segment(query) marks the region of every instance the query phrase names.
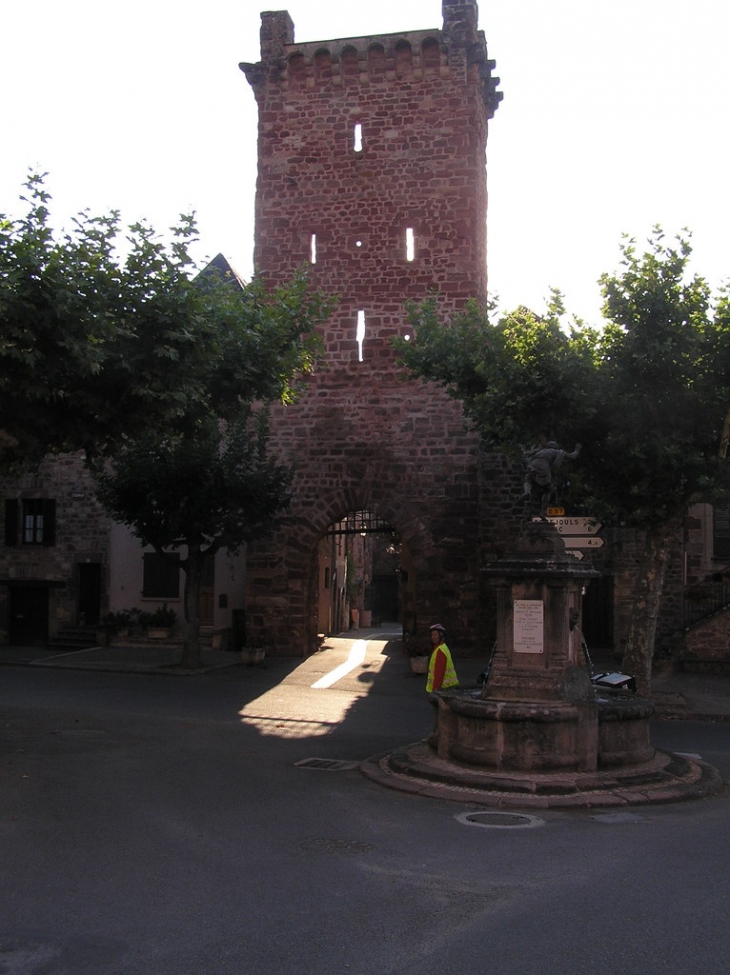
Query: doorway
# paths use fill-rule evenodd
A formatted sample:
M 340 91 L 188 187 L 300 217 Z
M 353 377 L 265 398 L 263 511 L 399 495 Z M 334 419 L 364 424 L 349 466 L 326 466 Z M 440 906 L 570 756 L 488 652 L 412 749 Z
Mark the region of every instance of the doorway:
M 77 564 L 77 621 L 80 625 L 95 626 L 99 623 L 101 607 L 101 564 L 97 562 L 86 562 Z
M 589 648 L 602 649 L 608 649 L 613 647 L 613 623 L 614 597 L 613 576 L 606 574 L 597 579 L 592 580 L 588 586 L 583 599 L 582 610 L 582 627 L 584 636 Z
M 49 612 L 49 589 L 47 585 L 14 585 L 9 588 L 9 644 L 19 646 L 42 646 L 48 644 Z

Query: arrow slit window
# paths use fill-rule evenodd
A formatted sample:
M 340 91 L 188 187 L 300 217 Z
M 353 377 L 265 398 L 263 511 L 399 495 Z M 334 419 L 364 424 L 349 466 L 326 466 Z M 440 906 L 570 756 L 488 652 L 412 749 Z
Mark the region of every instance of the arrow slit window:
M 366 328 L 365 323 L 365 314 L 364 310 L 359 310 L 357 314 L 357 319 L 356 340 L 358 348 L 358 361 L 363 362 L 363 345 L 365 337 Z

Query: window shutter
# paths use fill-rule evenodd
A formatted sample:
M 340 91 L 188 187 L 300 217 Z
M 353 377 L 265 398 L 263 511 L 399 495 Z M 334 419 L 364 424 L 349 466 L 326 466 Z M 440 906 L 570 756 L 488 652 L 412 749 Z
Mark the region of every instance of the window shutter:
M 5 501 L 5 546 L 16 546 L 18 542 L 19 508 L 19 501 L 14 499 L 9 499 Z
M 156 553 L 143 553 L 143 585 L 142 596 L 150 598 L 179 598 L 180 569 L 179 564 L 179 555 L 174 555 L 170 558 L 164 558 Z
M 713 536 L 713 557 L 715 561 L 719 561 L 730 562 L 730 511 L 722 509 L 715 508 L 714 513 Z
M 56 539 L 56 499 L 45 499 L 43 506 L 43 546 L 51 546 L 55 545 Z

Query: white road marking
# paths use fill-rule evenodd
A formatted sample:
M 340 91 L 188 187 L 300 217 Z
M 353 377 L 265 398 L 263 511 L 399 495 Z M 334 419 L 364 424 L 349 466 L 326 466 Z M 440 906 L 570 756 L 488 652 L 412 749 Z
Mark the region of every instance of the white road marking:
M 353 670 L 364 662 L 366 653 L 367 641 L 363 640 L 357 640 L 353 645 L 346 661 L 311 685 L 312 689 L 321 689 L 330 687 Z

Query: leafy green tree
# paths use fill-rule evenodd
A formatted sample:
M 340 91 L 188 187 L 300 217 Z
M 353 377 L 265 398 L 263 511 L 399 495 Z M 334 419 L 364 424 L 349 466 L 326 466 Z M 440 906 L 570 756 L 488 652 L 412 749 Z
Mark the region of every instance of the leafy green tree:
M 123 237 L 117 212 L 101 217 L 79 214 L 70 233 L 55 234 L 50 222 L 49 198 L 40 175 L 28 179 L 27 214 L 19 221 L 0 216 L 0 412 L 6 463 L 14 459 L 39 460 L 45 453 L 82 449 L 90 456 L 109 455 L 132 434 L 186 427 L 200 415 L 230 416 L 243 401 L 279 399 L 291 402 L 299 379 L 311 369 L 319 351 L 313 332 L 332 307 L 322 295 L 310 292 L 303 274 L 271 293 L 260 279 L 244 286 L 226 266 L 196 276 L 189 250 L 197 235 L 193 217 L 183 215 L 169 246 L 149 227 L 135 223 Z
M 515 455 L 542 438 L 583 444 L 581 463 L 572 469 L 572 490 L 586 511 L 605 521 L 629 525 L 644 533 L 645 550 L 624 660 L 645 693 L 650 691 L 651 668 L 660 596 L 670 551 L 688 504 L 728 485 L 728 464 L 720 456 L 723 425 L 730 403 L 730 314 L 725 293 L 713 310 L 709 288 L 702 278 L 688 276 L 690 245 L 686 235 L 678 238 L 676 247 L 667 245 L 660 229 L 655 227 L 646 252 L 638 255 L 634 241 L 623 241 L 621 270 L 602 278 L 604 327 L 596 330 L 578 322 L 563 326 L 564 310 L 559 295 L 554 294 L 545 316 L 520 308 L 493 323 L 474 304 L 445 325 L 439 319 L 437 302 L 429 300 L 412 311 L 415 336 L 411 342 L 396 339 L 396 346 L 409 374 L 440 384 L 462 404 L 467 417 L 481 433 L 486 446 Z
M 700 498 L 712 499 L 728 487 L 728 464 L 720 455 L 723 425 L 730 399 L 730 334 L 725 302 L 714 308 L 709 287 L 703 279 L 689 274 L 691 247 L 687 234 L 678 238 L 674 246 L 667 244 L 660 229 L 655 227 L 648 250 L 639 255 L 633 240 L 624 240 L 620 273 L 601 277 L 606 324 L 600 337 L 597 391 L 601 407 L 582 467 L 590 477 L 587 487 L 607 516 L 643 531 L 645 544 L 623 664 L 627 671 L 635 674 L 645 691 L 650 685 L 654 640 L 665 573 L 688 505 Z
M 117 451 L 112 462 L 94 472 L 100 501 L 116 520 L 130 526 L 134 535 L 164 558 L 183 547 L 186 555 L 177 563 L 184 572 L 184 643 L 181 665 L 188 670 L 201 665 L 199 598 L 205 560 L 223 548 L 231 555 L 236 555 L 242 546 L 274 529 L 287 507 L 292 473 L 290 468 L 277 462 L 268 449 L 267 411 L 244 409 L 229 423 L 209 417 L 184 433 L 136 438 Z
M 144 224 L 133 225 L 121 247 L 118 213 L 99 218 L 79 215 L 71 232 L 56 236 L 50 224 L 49 198 L 41 176 L 32 175 L 27 183 L 27 215 L 21 220 L 0 219 L 0 444 L 5 464 L 36 461 L 49 452 L 83 450 L 108 510 L 159 551 L 185 545 L 186 666 L 199 665 L 199 624 L 197 607 L 202 559 L 223 546 L 232 552 L 270 528 L 287 502 L 289 473 L 268 456 L 265 422 L 255 420 L 254 404 L 291 403 L 322 353 L 316 329 L 331 313 L 335 300 L 310 290 L 304 274 L 273 290 L 258 278 L 244 285 L 221 258 L 196 275 L 189 250 L 196 234 L 194 218 L 183 216 L 169 246 Z

